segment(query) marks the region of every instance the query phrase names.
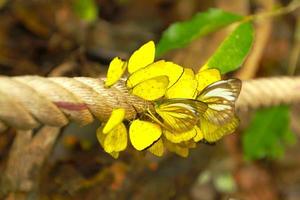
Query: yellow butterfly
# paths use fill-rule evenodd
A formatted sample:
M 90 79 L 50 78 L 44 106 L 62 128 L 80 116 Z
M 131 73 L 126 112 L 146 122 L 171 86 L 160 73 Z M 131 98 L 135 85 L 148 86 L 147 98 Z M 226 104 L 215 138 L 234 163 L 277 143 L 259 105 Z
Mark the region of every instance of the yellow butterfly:
M 205 112 L 207 108 L 206 104 L 200 101 L 192 99 L 185 99 L 177 98 L 175 99 L 164 99 L 156 102 L 154 109 L 156 114 L 155 114 L 149 109 L 146 115 L 166 129 L 172 132 L 178 133 L 188 131 L 192 129 L 198 122 L 199 116 Z
M 154 62 L 155 52 L 155 45 L 153 41 L 150 41 L 142 46 L 131 55 L 128 61 L 129 62 L 124 61 L 117 57 L 116 57 L 110 62 L 105 82 L 105 87 L 109 87 L 113 85 L 122 77 L 126 70 L 127 69 L 130 74 L 131 74 L 140 69 L 145 67 Z
M 169 131 L 177 133 L 184 132 L 192 129 L 196 125 L 198 125 L 203 134 L 205 140 L 209 142 L 213 142 L 221 138 L 221 137 L 234 131 L 238 125 L 238 120 L 235 115 L 234 105 L 241 88 L 241 81 L 237 79 L 231 79 L 227 80 L 222 80 L 211 84 L 204 89 L 197 97 L 197 99 L 183 99 L 179 98 L 171 99 L 164 99 L 156 102 L 154 109 L 155 113 L 149 110 L 147 115 L 153 120 Z

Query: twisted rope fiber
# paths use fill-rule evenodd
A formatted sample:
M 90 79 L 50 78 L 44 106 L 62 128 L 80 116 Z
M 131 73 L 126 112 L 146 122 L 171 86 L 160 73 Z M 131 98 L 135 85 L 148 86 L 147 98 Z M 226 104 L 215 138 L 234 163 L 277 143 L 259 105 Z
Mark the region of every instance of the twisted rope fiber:
M 35 128 L 42 124 L 61 127 L 66 125 L 71 121 L 84 125 L 91 123 L 95 117 L 101 120 L 107 120 L 109 117 L 113 108 L 122 108 L 126 109 L 126 119 L 131 119 L 135 117 L 136 111 L 140 112 L 144 111 L 149 106 L 149 103 L 141 99 L 130 94 L 124 85 L 124 81 L 121 81 L 111 88 L 104 88 L 103 79 L 99 79 L 83 77 L 68 78 L 64 77 L 53 77 L 47 78 L 36 76 L 22 76 L 12 77 L 0 76 L 0 131 L 5 129 L 8 126 L 26 130 Z M 300 77 L 274 77 L 272 78 L 264 78 L 253 80 L 243 81 L 242 91 L 236 105 L 237 110 L 245 110 L 281 104 L 289 104 L 295 102 L 300 102 Z

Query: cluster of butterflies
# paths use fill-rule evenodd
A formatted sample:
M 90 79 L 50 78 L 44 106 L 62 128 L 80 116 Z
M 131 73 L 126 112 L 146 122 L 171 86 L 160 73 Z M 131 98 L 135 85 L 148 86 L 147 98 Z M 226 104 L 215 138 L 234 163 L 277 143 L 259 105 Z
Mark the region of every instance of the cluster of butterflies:
M 241 81 L 237 79 L 220 80 L 220 75 L 218 70 L 214 69 L 208 69 L 219 75 L 212 80 L 208 80 L 200 90 L 199 87 L 199 79 L 209 77 L 196 77 L 191 69 L 183 68 L 171 62 L 161 61 L 154 62 L 155 50 L 153 41 L 147 43 L 133 53 L 128 62 L 123 61 L 118 58 L 113 59 L 110 64 L 105 83 L 105 87 L 109 87 L 116 83 L 123 75 L 127 68 L 129 75 L 126 82 L 126 87 L 130 90 L 132 94 L 142 98 L 153 103 L 154 107 L 145 111 L 145 115 L 149 121 L 159 125 L 164 132 L 168 131 L 173 134 L 178 135 L 185 133 L 196 128 L 202 133 L 202 141 L 208 143 L 213 143 L 224 136 L 233 132 L 238 127 L 239 121 L 235 113 L 235 104 L 241 89 Z M 137 136 L 131 131 L 132 127 L 130 127 L 129 132 L 133 146 L 136 147 L 141 143 L 142 149 L 148 145 L 144 145 L 142 138 L 136 139 L 133 135 Z M 133 121 L 132 124 L 138 124 L 142 127 L 142 120 L 137 123 Z

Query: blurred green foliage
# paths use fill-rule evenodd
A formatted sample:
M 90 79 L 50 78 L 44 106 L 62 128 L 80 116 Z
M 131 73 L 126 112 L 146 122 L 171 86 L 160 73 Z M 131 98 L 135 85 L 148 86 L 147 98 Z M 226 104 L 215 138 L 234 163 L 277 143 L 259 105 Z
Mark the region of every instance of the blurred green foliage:
M 168 51 L 178 48 L 184 47 L 197 38 L 208 34 L 239 20 L 243 19 L 243 17 L 235 14 L 229 13 L 219 9 L 209 9 L 208 11 L 199 13 L 189 20 L 184 22 L 178 22 L 171 25 L 168 29 L 164 31 L 162 36 L 160 40 L 157 45 L 156 56 L 160 56 Z
M 76 14 L 82 19 L 88 22 L 91 22 L 96 20 L 98 15 L 98 7 L 94 0 L 74 0 L 74 4 L 73 7 Z
M 260 110 L 256 112 L 248 128 L 242 136 L 242 143 L 244 155 L 245 159 L 250 160 L 260 159 L 265 158 L 269 158 L 273 159 L 278 158 L 283 155 L 286 144 L 293 144 L 296 140 L 295 136 L 290 129 L 290 125 L 289 106 L 278 106 L 274 107 Z
M 249 22 L 245 22 L 247 23 L 242 23 L 224 40 L 220 46 L 213 55 L 208 61 L 206 65 L 210 68 L 218 68 L 222 74 L 238 69 L 244 61 L 250 50 L 253 42 L 254 36 L 254 32 L 252 24 Z

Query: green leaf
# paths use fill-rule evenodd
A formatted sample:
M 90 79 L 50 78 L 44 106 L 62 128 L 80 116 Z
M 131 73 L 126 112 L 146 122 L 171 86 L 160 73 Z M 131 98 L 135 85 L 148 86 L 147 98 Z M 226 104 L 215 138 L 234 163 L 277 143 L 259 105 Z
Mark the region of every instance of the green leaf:
M 228 25 L 234 22 L 241 20 L 243 17 L 235 14 L 229 13 L 219 9 L 211 9 L 206 12 L 202 12 L 197 14 L 191 19 L 187 21 L 175 23 L 171 25 L 168 29 L 164 31 L 162 36 L 160 40 L 157 45 L 156 52 L 156 56 L 160 56 L 170 50 L 184 47 L 197 38 L 208 34 Z
M 242 144 L 243 148 L 244 156 L 247 160 L 252 160 L 265 158 L 269 158 L 274 159 L 283 156 L 285 145 L 294 143 L 296 139 L 294 134 L 291 132 L 290 127 L 289 106 L 278 106 L 274 107 L 257 111 L 250 124 L 250 125 L 243 135 L 242 140 Z
M 75 13 L 82 19 L 86 21 L 91 22 L 96 20 L 98 15 L 98 8 L 94 0 L 75 0 L 73 5 Z
M 241 23 L 222 43 L 206 64 L 206 67 L 211 68 L 218 68 L 222 74 L 238 69 L 241 65 L 245 59 L 251 48 L 253 42 L 254 36 L 254 32 L 252 24 L 249 22 Z

